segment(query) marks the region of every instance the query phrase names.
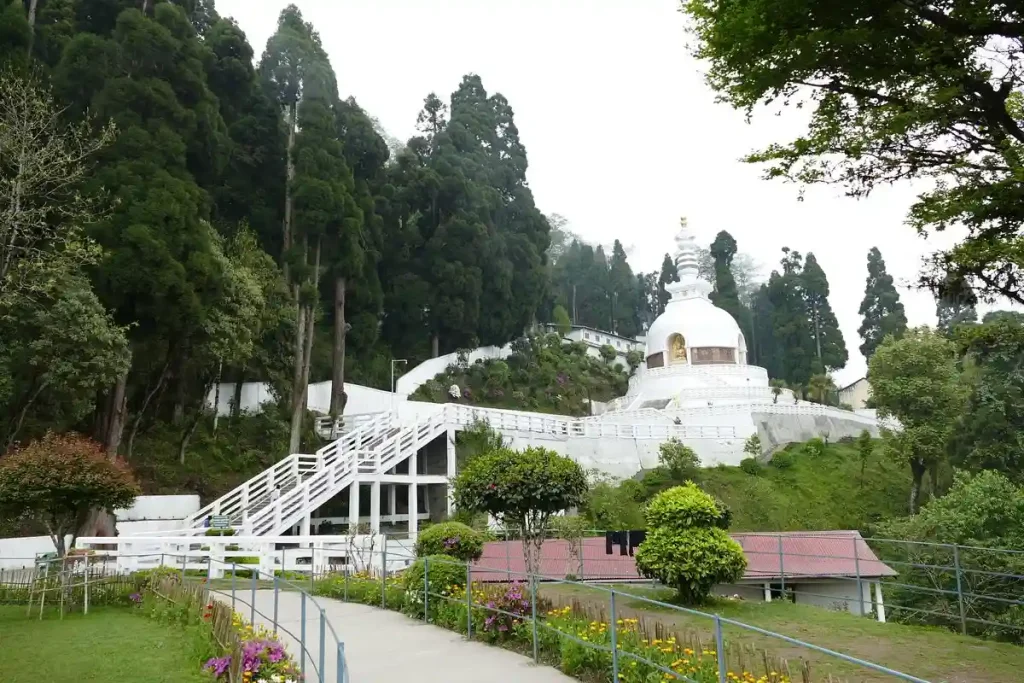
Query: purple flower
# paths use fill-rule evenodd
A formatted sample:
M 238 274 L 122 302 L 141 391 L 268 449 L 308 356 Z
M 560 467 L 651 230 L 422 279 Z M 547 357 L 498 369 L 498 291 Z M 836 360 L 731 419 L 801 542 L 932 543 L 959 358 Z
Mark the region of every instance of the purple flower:
M 222 657 L 209 659 L 204 666 L 204 670 L 212 671 L 215 677 L 219 678 L 224 675 L 230 668 L 232 660 L 230 654 Z
M 142 596 L 138 593 L 132 593 L 129 597 L 132 602 L 136 604 L 140 604 L 143 600 Z

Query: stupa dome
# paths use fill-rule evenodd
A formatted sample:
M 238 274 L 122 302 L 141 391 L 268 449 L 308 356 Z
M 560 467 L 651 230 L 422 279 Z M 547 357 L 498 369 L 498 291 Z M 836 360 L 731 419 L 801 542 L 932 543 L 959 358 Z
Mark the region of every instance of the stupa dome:
M 677 248 L 675 261 L 680 282 L 670 283 L 666 288 L 671 295 L 665 311 L 652 324 L 647 333 L 646 361 L 649 369 L 678 364 L 699 365 L 722 364 L 745 365 L 747 349 L 745 340 L 737 322 L 728 312 L 714 305 L 708 298 L 713 286 L 698 276 L 698 251 L 694 238 L 684 218 L 681 222 L 681 230 L 676 238 Z

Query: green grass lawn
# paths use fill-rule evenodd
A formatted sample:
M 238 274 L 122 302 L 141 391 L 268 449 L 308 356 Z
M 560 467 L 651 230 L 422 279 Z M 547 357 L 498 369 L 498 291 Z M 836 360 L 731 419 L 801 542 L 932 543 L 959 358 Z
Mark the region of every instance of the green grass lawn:
M 46 614 L 40 621 L 37 614 L 27 619 L 24 606 L 0 606 L 0 680 L 4 683 L 76 683 L 87 681 L 110 683 L 209 683 L 210 677 L 202 671 L 188 639 L 180 627 L 161 624 L 125 609 L 92 610 L 88 616 L 77 614 L 65 616 L 62 621 L 56 613 Z
M 882 624 L 872 619 L 810 606 L 778 601 L 772 603 L 722 600 L 705 607 L 706 611 L 875 663 L 937 683 L 1009 683 L 1024 680 L 1024 648 L 960 635 L 938 628 L 911 626 L 893 623 Z M 740 641 L 787 659 L 797 680 L 797 661 L 809 660 L 813 682 L 828 681 L 828 674 L 848 683 L 890 683 L 896 679 L 774 638 L 728 626 L 724 630 L 726 640 Z M 641 618 L 649 623 L 660 622 L 671 632 L 699 636 L 704 642 L 713 643 L 712 620 L 661 607 L 639 600 L 616 596 L 618 618 Z M 568 605 L 575 601 L 608 615 L 608 591 L 597 587 L 551 585 L 542 587 L 541 594 L 558 605 Z M 672 600 L 671 590 L 643 588 L 635 585 L 615 586 L 618 591 L 662 601 Z

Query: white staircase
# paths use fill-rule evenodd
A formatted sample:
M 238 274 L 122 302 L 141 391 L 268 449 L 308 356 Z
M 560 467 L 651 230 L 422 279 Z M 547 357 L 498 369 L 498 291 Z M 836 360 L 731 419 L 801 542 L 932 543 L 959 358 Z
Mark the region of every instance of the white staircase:
M 292 454 L 209 504 L 184 520 L 183 525 L 186 529 L 198 529 L 204 526 L 204 520 L 209 516 L 226 516 L 233 527 L 246 527 L 251 519 L 270 504 L 271 494 L 277 486 L 281 489 L 281 501 L 322 470 L 351 453 L 371 451 L 385 441 L 397 428 L 394 415 L 390 413 L 381 413 L 362 423 L 359 428 L 347 433 L 320 449 L 314 454 Z
M 337 449 L 324 455 L 323 466 L 272 504 L 264 506 L 243 524 L 243 534 L 253 536 L 278 535 L 301 521 L 303 517 L 328 501 L 363 475 L 384 474 L 411 456 L 447 430 L 444 410 L 440 410 L 429 417 L 388 429 L 383 439 L 378 439 L 366 447 L 346 450 Z M 321 450 L 331 449 L 347 439 L 343 437 Z M 386 420 L 390 423 L 394 416 L 388 414 Z

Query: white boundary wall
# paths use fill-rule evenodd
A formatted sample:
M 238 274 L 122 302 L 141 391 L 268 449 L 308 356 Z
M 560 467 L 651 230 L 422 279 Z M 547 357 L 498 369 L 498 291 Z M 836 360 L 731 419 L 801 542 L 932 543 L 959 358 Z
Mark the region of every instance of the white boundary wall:
M 153 496 L 139 496 L 130 508 L 115 511 L 117 533 L 123 536 L 175 530 L 180 528 L 182 520 L 200 509 L 200 500 L 198 495 L 157 495 Z M 33 558 L 38 554 L 53 553 L 56 549 L 49 536 L 37 536 L 0 539 L 0 568 L 7 569 L 31 566 Z M 67 536 L 66 541 L 70 541 L 71 537 Z

